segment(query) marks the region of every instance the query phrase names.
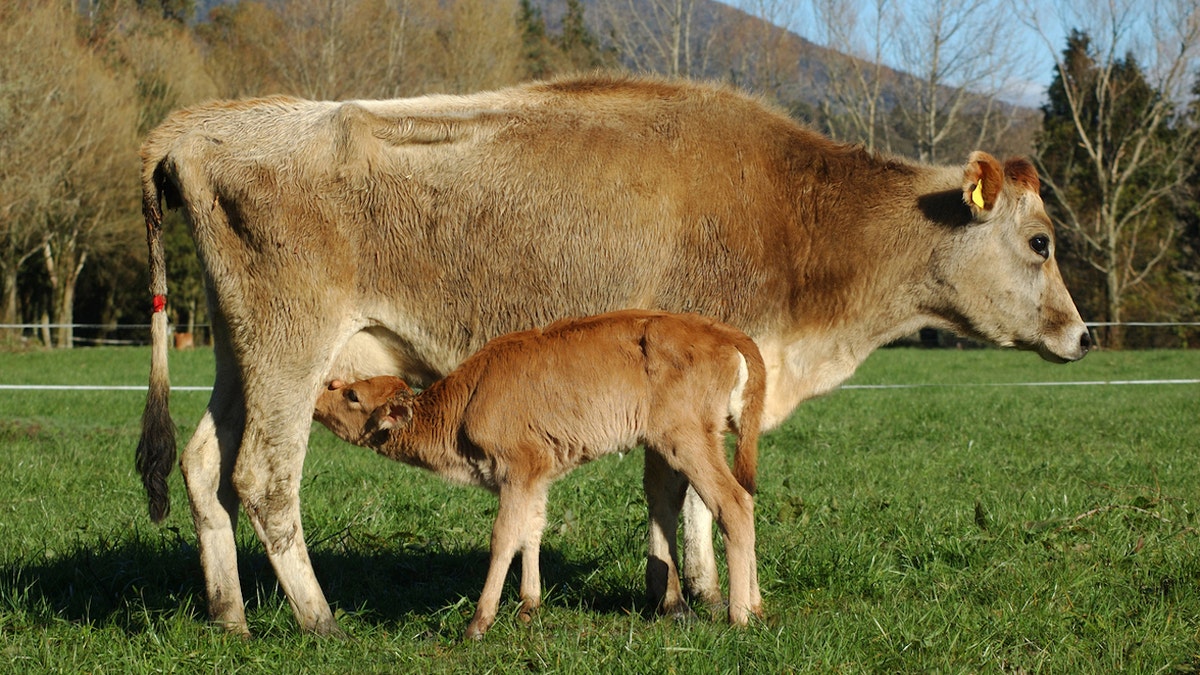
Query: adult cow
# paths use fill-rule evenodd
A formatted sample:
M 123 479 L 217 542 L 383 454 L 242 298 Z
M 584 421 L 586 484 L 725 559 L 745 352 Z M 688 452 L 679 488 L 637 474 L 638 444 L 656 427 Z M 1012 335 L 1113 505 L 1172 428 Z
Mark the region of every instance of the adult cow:
M 302 628 L 324 634 L 338 629 L 311 566 L 302 531 L 298 493 L 314 401 L 326 382 L 395 373 L 422 384 L 446 373 L 491 337 L 563 318 L 632 306 L 704 313 L 739 327 L 757 341 L 769 370 L 764 427 L 775 426 L 802 401 L 838 386 L 875 348 L 930 324 L 1066 362 L 1084 356 L 1090 339 L 1055 266 L 1053 234 L 1031 165 L 975 152 L 959 167 L 923 166 L 832 142 L 766 105 L 723 86 L 595 75 L 472 95 L 337 103 L 280 98 L 207 104 L 175 113 L 149 135 L 142 149 L 144 202 L 156 309 L 165 293 L 160 204 L 184 207 L 205 272 L 217 363 L 212 399 L 181 459 L 198 537 L 211 617 L 233 631 L 247 633 L 233 538 L 239 503 L 246 511 Z M 155 313 L 150 388 L 137 457 L 155 521 L 166 515 L 166 476 L 174 459 L 174 437 L 167 409 L 166 321 Z M 711 517 L 692 499 L 685 507 L 688 582 L 710 600 L 717 589 L 711 547 Z

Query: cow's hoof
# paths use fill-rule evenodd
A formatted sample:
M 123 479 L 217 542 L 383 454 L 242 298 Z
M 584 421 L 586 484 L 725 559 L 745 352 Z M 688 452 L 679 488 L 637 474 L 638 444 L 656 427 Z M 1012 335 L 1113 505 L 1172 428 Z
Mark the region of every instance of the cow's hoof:
M 670 603 L 663 603 L 658 606 L 657 614 L 675 621 L 690 622 L 697 619 L 697 615 L 685 601 L 681 601 Z

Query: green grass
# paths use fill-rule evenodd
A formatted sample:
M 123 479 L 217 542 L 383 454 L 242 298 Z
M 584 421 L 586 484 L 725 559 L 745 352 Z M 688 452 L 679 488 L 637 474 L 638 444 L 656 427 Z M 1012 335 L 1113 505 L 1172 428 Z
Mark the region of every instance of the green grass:
M 646 533 L 640 453 L 598 461 L 567 476 L 552 490 L 542 556 L 546 604 L 531 626 L 516 621 L 515 584 L 509 585 L 497 624 L 481 643 L 459 643 L 482 583 L 494 498 L 341 444 L 319 426 L 314 430 L 302 488 L 306 532 L 319 578 L 349 638 L 321 639 L 300 634 L 258 542 L 243 520 L 239 530 L 241 575 L 254 640 L 236 640 L 208 624 L 192 525 L 179 472 L 171 476 L 174 509 L 164 526 L 150 525 L 132 459 L 144 394 L 136 391 L 0 391 L 0 671 L 13 672 L 649 672 L 1194 672 L 1200 669 L 1200 466 L 1200 384 L 1017 387 L 963 386 L 1013 382 L 1137 380 L 1200 377 L 1200 351 L 1099 352 L 1076 364 L 1057 367 L 1015 352 L 894 349 L 873 354 L 850 384 L 942 384 L 912 389 L 845 389 L 802 406 L 782 428 L 763 437 L 757 516 L 759 562 L 768 619 L 741 631 L 706 617 L 685 623 L 647 617 L 642 592 Z M 145 384 L 149 351 L 130 348 L 0 354 L 0 384 Z M 202 350 L 172 354 L 173 385 L 210 385 L 211 353 Z M 208 394 L 175 390 L 171 406 L 185 440 L 199 418 Z

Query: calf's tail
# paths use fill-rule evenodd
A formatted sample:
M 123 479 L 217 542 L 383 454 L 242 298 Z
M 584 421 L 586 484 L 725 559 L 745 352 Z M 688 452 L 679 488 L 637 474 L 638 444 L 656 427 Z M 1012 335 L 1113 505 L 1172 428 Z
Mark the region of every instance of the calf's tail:
M 136 465 L 147 493 L 150 517 L 153 522 L 160 522 L 169 514 L 170 508 L 167 478 L 176 459 L 176 432 L 169 410 L 169 395 L 170 387 L 167 356 L 168 324 L 165 308 L 166 288 L 165 256 L 162 238 L 162 214 L 156 167 L 143 176 L 143 212 L 146 222 L 149 254 L 150 290 L 152 297 L 151 336 L 152 354 L 147 400 L 142 417 L 142 431 L 136 454 Z
M 743 395 L 743 405 L 740 417 L 736 422 L 738 438 L 735 450 L 733 473 L 737 482 L 753 496 L 756 491 L 758 453 L 758 444 L 765 402 L 765 384 L 766 380 L 765 367 L 761 354 L 755 343 L 748 337 L 740 335 L 735 345 L 745 360 L 748 376 Z

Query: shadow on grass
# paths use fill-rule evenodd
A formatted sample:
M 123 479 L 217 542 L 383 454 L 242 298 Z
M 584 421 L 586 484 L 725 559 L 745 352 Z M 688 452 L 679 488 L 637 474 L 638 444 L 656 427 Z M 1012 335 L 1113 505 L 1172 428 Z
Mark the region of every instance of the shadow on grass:
M 72 623 L 118 627 L 132 634 L 146 631 L 159 616 L 180 615 L 202 622 L 207 620 L 203 578 L 196 549 L 174 527 L 148 534 L 141 532 L 117 542 L 103 540 L 79 541 L 71 552 L 42 551 L 28 559 L 0 566 L 0 615 L 18 623 L 45 625 L 64 620 Z M 482 587 L 490 557 L 485 550 L 445 551 L 436 543 L 426 546 L 406 546 L 399 550 L 359 552 L 317 552 L 312 555 L 315 572 L 332 606 L 356 614 L 357 620 L 386 626 L 415 615 L 434 615 L 464 600 L 472 610 Z M 551 588 L 547 603 L 605 613 L 647 613 L 640 586 L 617 589 L 594 572 L 611 561 L 597 559 L 568 560 L 556 551 L 543 549 L 540 557 L 544 593 Z M 266 555 L 257 547 L 239 547 L 239 572 L 248 613 L 260 607 L 277 607 L 290 618 L 291 614 Z M 510 568 L 503 603 L 515 601 L 520 571 L 519 557 Z

